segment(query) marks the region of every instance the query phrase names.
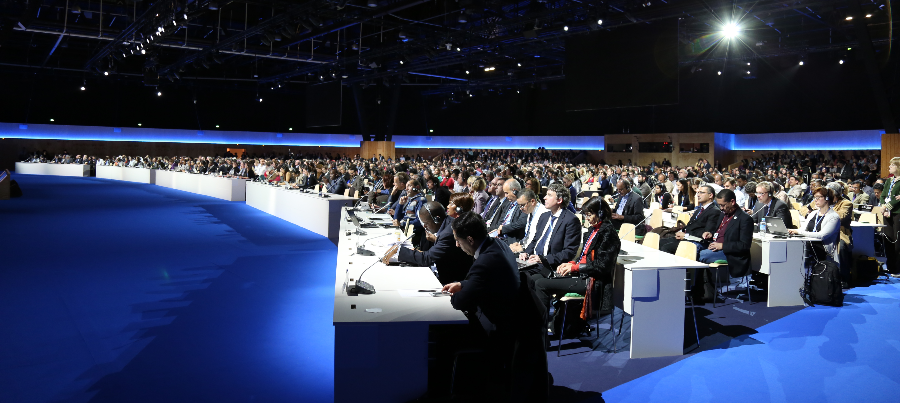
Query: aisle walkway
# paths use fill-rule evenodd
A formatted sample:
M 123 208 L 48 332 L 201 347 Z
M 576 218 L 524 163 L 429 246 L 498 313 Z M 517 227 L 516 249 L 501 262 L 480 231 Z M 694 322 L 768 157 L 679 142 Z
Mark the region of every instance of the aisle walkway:
M 0 402 L 316 402 L 333 400 L 333 341 L 332 312 L 335 248 L 327 239 L 241 204 L 154 186 L 87 178 L 14 175 L 26 196 L 0 203 L 0 325 Z

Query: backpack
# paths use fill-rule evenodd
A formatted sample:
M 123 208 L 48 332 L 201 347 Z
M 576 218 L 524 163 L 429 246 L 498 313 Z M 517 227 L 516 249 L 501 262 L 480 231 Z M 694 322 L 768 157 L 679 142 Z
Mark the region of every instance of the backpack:
M 839 306 L 843 306 L 843 294 L 841 286 L 841 279 L 838 266 L 834 262 L 826 260 L 818 262 L 810 268 L 803 293 L 804 302 L 811 306 L 820 305 Z

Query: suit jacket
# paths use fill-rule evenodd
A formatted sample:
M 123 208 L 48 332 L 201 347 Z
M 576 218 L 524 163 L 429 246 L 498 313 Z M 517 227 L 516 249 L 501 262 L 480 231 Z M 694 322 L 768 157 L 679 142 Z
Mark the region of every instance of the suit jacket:
M 621 242 L 612 225 L 608 219 L 601 223 L 597 233 L 591 241 L 591 245 L 584 245 L 585 264 L 578 262 L 577 271 L 581 277 L 591 277 L 606 283 L 611 283 L 617 260 L 618 254 L 621 246 Z M 587 242 L 593 229 L 592 227 L 584 236 L 586 242 Z M 580 260 L 580 255 L 575 257 Z
M 513 210 L 508 224 L 503 224 L 505 216 L 507 210 L 502 210 L 499 216 L 497 227 L 502 227 L 502 232 L 500 236 L 509 244 L 517 242 L 523 238 L 524 238 L 528 215 L 523 213 L 516 202 L 510 202 L 507 209 L 511 206 Z
M 741 277 L 747 274 L 750 269 L 750 251 L 752 242 L 754 222 L 747 213 L 742 210 L 737 209 L 732 220 L 729 223 L 725 231 L 723 239 L 717 239 L 713 242 L 718 242 L 723 244 L 723 251 L 726 257 L 731 277 Z M 721 214 L 715 226 L 716 231 L 725 217 L 725 214 Z
M 715 233 L 717 226 L 722 214 L 716 202 L 712 202 L 698 215 L 698 211 L 695 211 L 691 218 L 684 229 L 685 233 L 698 237 L 702 237 L 702 234 L 706 232 Z
M 346 182 L 340 177 L 333 180 L 327 185 L 326 191 L 327 191 L 333 194 L 338 194 L 343 195 L 346 188 Z
M 478 249 L 478 254 L 461 285 L 461 290 L 451 297 L 451 305 L 456 309 L 473 313 L 478 309 L 492 323 L 498 326 L 511 325 L 516 315 L 515 295 L 518 291 L 520 282 L 518 268 L 513 254 L 508 246 L 497 240 L 487 237 Z
M 612 194 L 612 187 L 610 181 L 607 179 L 602 179 L 598 181 L 599 187 L 599 191 L 602 197 L 609 194 Z
M 896 200 L 896 196 L 900 193 L 900 180 L 895 178 L 891 178 L 892 180 L 886 182 L 881 197 L 881 205 L 890 210 L 892 215 L 895 214 L 900 213 L 900 201 Z M 893 183 L 894 180 L 897 180 L 897 183 Z
M 788 206 L 782 201 L 778 199 L 772 199 L 769 203 L 770 207 L 767 216 L 781 218 L 787 228 L 795 228 Z M 766 205 L 757 201 L 751 216 L 754 223 L 757 223 L 764 217 Z M 763 210 L 763 212 L 759 211 Z
M 854 206 L 858 208 L 858 206 L 863 205 L 868 205 L 869 203 L 869 196 L 867 193 L 863 192 L 861 194 L 855 195 L 856 194 L 851 195 L 851 201 Z
M 495 210 L 493 209 L 492 215 L 494 216 L 488 217 L 491 220 L 486 223 L 488 227 L 489 231 L 495 229 L 501 225 L 505 216 L 508 211 L 511 204 L 517 204 L 514 202 L 510 202 L 507 198 L 503 197 L 502 201 Z
M 555 222 L 551 236 L 546 242 L 548 246 L 547 253 L 548 254 L 544 255 L 551 270 L 555 270 L 559 264 L 571 261 L 576 258 L 575 254 L 581 242 L 581 225 L 575 215 L 566 209 L 562 209 L 559 217 Z M 551 212 L 547 210 L 539 219 L 536 231 L 531 243 L 526 247 L 525 252 L 530 255 L 533 254 L 542 255 L 544 251 L 535 251 L 537 244 L 543 235 L 551 216 Z
M 475 192 L 474 197 L 474 210 L 477 214 L 481 214 L 484 210 L 486 204 L 490 197 L 486 192 L 482 190 L 482 191 Z
M 643 235 L 647 232 L 643 224 L 637 225 L 644 220 L 644 207 L 640 195 L 634 192 L 629 192 L 628 197 L 622 215 L 624 216 L 624 220 L 611 220 L 616 230 L 620 229 L 623 223 L 630 223 L 636 225 L 635 234 L 638 235 Z M 622 196 L 620 196 L 611 207 L 614 214 L 617 213 L 619 202 Z
M 468 272 L 473 263 L 473 258 L 461 250 L 456 244 L 452 229 L 453 217 L 447 217 L 442 223 L 437 233 L 437 238 L 434 244 L 427 251 L 423 252 L 407 248 L 400 248 L 398 259 L 402 262 L 412 263 L 418 266 L 430 266 L 434 264 L 437 268 L 439 280 L 443 284 L 453 283 L 465 279 Z
M 505 197 L 499 196 L 495 196 L 493 200 L 488 199 L 490 204 L 487 208 L 487 213 L 483 215 L 486 223 L 489 227 L 492 220 L 493 216 L 497 209 L 506 201 Z

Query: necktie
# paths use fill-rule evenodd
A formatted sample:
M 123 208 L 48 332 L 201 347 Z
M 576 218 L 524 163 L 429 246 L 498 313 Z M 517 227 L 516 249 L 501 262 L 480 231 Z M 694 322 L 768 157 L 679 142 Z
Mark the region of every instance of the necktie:
M 514 210 L 518 205 L 517 203 L 510 203 L 510 206 L 504 218 L 503 223 L 505 225 L 509 223 Z
M 695 210 L 695 212 L 689 221 L 689 223 L 692 222 L 697 219 L 701 215 L 703 211 L 703 207 L 701 206 L 697 206 Z
M 491 197 L 485 206 L 484 210 L 482 213 L 482 217 L 486 219 L 491 206 L 494 200 L 494 197 Z
M 551 215 L 549 224 L 544 234 L 538 242 L 535 249 L 534 254 L 543 254 L 544 249 L 547 241 L 553 229 L 556 217 Z
M 764 216 L 768 217 L 769 215 L 769 211 L 771 203 L 771 202 L 767 204 L 766 207 L 765 211 Z
M 524 237 L 522 238 L 522 242 L 526 242 L 527 241 L 530 230 L 530 223 L 534 214 L 534 213 L 528 215 L 528 217 L 526 225 L 526 231 Z

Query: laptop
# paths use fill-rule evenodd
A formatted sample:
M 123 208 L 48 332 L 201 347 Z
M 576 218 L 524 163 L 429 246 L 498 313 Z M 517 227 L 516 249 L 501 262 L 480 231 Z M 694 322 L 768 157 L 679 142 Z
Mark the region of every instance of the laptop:
M 788 230 L 784 222 L 781 218 L 777 217 L 765 217 L 766 221 L 766 227 L 768 232 L 777 236 L 782 237 L 790 237 L 794 235 L 789 234 Z

